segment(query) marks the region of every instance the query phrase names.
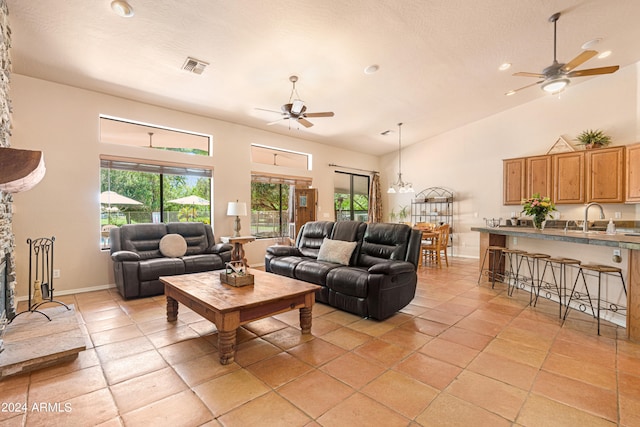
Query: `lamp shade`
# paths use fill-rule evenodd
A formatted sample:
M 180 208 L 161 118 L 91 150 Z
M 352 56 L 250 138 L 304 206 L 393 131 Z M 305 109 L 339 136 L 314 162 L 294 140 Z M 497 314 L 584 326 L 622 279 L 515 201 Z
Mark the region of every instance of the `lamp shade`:
M 229 216 L 246 216 L 247 214 L 247 210 L 246 203 L 242 202 L 230 202 L 228 203 L 227 214 Z

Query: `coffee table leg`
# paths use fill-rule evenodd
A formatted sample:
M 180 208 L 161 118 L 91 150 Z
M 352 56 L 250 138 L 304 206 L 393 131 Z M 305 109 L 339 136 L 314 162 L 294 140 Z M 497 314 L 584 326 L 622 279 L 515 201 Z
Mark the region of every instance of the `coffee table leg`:
M 167 321 L 169 322 L 173 322 L 177 321 L 178 309 L 178 302 L 174 299 L 172 297 L 166 296 L 167 302 Z
M 312 319 L 312 307 L 303 307 L 299 309 L 300 315 L 300 324 L 301 330 L 303 334 L 307 334 L 311 333 Z
M 218 331 L 218 347 L 220 358 L 220 364 L 224 365 L 232 363 L 234 359 L 236 347 L 236 331 L 235 329 L 231 331 Z

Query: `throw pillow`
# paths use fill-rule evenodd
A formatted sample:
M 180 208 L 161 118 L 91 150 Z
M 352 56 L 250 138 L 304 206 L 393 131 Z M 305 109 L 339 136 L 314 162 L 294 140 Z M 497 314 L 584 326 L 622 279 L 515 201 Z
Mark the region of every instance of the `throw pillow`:
M 348 265 L 353 252 L 357 245 L 357 242 L 349 242 L 324 238 L 319 251 L 317 259 L 320 261 L 332 262 L 344 265 Z
M 159 249 L 163 256 L 173 258 L 180 257 L 184 256 L 187 250 L 187 244 L 185 239 L 181 235 L 177 234 L 167 234 L 160 239 Z

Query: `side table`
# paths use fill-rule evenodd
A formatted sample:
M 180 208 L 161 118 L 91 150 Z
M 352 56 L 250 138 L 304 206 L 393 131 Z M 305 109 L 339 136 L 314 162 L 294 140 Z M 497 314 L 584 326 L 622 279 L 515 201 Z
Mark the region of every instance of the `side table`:
M 232 261 L 243 261 L 244 264 L 247 265 L 247 261 L 245 257 L 245 252 L 243 246 L 245 244 L 256 240 L 255 236 L 241 236 L 237 237 L 221 237 L 221 241 L 224 243 L 228 243 L 233 245 L 232 256 Z

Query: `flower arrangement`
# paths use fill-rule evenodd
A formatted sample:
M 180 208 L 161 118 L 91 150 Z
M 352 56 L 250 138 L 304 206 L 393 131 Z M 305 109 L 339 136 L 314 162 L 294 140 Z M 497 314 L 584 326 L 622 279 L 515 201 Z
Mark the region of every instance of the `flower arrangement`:
M 540 229 L 543 222 L 549 214 L 551 212 L 556 210 L 555 205 L 551 201 L 549 197 L 541 197 L 539 193 L 536 193 L 530 198 L 522 200 L 523 208 L 522 212 L 533 217 L 534 228 Z
M 602 147 L 606 146 L 611 143 L 611 137 L 605 134 L 602 130 L 597 129 L 595 130 L 586 130 L 580 133 L 576 138 L 579 144 L 583 145 L 587 148 Z

